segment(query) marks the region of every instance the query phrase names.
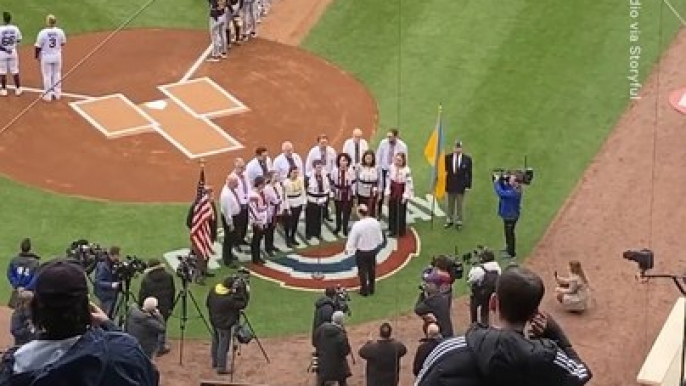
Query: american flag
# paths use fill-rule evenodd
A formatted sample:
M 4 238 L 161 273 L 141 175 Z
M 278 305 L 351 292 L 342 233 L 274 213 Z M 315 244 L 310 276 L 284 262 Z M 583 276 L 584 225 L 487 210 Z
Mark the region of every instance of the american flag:
M 210 226 L 210 221 L 213 220 L 214 214 L 206 187 L 204 168 L 201 171 L 197 188 L 197 194 L 193 209 L 193 214 L 190 233 L 191 242 L 195 250 L 201 257 L 206 259 L 213 253 Z

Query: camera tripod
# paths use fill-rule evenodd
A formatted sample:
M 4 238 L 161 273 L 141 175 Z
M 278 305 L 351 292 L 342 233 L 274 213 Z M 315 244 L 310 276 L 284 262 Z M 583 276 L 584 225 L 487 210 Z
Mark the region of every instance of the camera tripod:
M 241 327 L 246 326 L 250 334 L 257 343 L 260 350 L 264 358 L 268 364 L 271 363 L 269 358 L 265 350 L 253 328 L 245 312 L 242 309 L 240 312 L 239 319 L 233 329 L 230 344 L 233 345 L 230 366 L 232 370 L 230 380 L 233 381 L 233 375 L 235 372 L 235 362 L 236 356 L 241 356 L 241 344 L 238 339 L 238 332 Z
M 180 331 L 181 331 L 180 337 L 179 360 L 179 364 L 183 365 L 183 353 L 186 324 L 188 320 L 188 298 L 190 298 L 199 316 L 198 316 L 204 323 L 209 333 L 212 334 L 212 331 L 193 294 L 188 288 L 189 280 L 182 276 L 182 287 L 176 296 L 172 305 L 172 310 L 175 309 L 177 304 L 181 301 Z
M 130 302 L 132 298 L 134 302 L 139 303 L 135 296 L 130 290 L 132 277 L 126 277 L 121 283 L 122 287 L 120 289 L 116 303 L 112 310 L 102 310 L 109 313 L 109 317 L 120 327 L 124 330 L 128 318 Z
M 686 299 L 686 290 L 680 281 L 680 280 L 686 283 L 686 276 L 678 275 L 656 274 L 646 274 L 645 270 L 642 270 L 638 278 L 647 281 L 654 278 L 659 279 L 671 279 L 681 293 L 682 297 Z M 679 384 L 676 386 L 684 386 L 686 383 L 684 379 L 686 368 L 685 370 L 686 352 L 686 317 L 683 322 L 683 334 L 681 346 L 681 354 L 680 369 Z M 686 315 L 686 300 L 684 303 L 684 315 Z

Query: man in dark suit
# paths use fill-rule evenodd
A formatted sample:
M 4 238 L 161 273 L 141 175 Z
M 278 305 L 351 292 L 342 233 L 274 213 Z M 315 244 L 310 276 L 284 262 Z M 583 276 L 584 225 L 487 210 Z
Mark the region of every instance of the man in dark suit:
M 455 226 L 459 229 L 463 223 L 463 207 L 464 197 L 467 191 L 471 189 L 472 179 L 472 158 L 463 152 L 461 141 L 456 141 L 453 153 L 449 154 L 445 156 L 446 183 L 447 203 L 447 221 L 445 225 L 445 229 Z
M 213 189 L 209 184 L 206 188 L 213 211 L 213 215 L 210 221 L 211 240 L 213 244 L 217 240 L 218 222 L 218 217 L 219 213 L 214 199 Z M 214 277 L 214 275 L 208 271 L 208 261 L 202 258 L 198 258 L 198 274 L 195 279 L 197 284 L 204 285 L 204 277 Z M 187 215 L 186 224 L 189 230 L 191 229 L 194 212 L 195 204 L 197 203 L 193 202 L 190 207 Z M 197 257 L 198 255 L 197 251 L 193 251 Z

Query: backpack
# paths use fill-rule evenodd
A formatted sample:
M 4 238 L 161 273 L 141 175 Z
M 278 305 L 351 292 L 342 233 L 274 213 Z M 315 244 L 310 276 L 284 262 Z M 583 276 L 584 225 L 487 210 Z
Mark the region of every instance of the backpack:
M 484 271 L 484 275 L 481 281 L 476 285 L 474 289 L 474 293 L 482 298 L 487 298 L 491 296 L 495 291 L 497 281 L 499 277 L 498 271 L 494 270 L 490 270 L 486 269 L 482 264 L 478 266 Z

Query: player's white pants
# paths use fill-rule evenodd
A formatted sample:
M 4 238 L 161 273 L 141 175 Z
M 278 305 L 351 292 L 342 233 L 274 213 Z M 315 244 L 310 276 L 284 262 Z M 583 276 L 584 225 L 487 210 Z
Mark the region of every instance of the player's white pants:
M 55 96 L 56 98 L 60 98 L 62 89 L 61 85 L 62 67 L 62 62 L 61 57 L 45 57 L 41 59 L 41 67 L 43 78 L 45 97 Z
M 226 27 L 226 19 L 224 15 L 216 19 L 210 17 L 209 20 L 210 33 L 212 45 L 212 51 L 211 56 L 215 57 L 219 57 L 223 53 L 227 53 L 227 40 L 225 31 Z
M 4 52 L 0 52 L 0 75 L 15 74 L 19 74 L 19 61 L 17 51 L 13 50 L 11 54 Z
M 244 31 L 243 33 L 247 35 L 251 33 L 256 32 L 257 19 L 257 15 L 258 9 L 257 4 L 255 0 L 251 2 L 245 2 L 242 10 L 244 23 L 243 24 Z

